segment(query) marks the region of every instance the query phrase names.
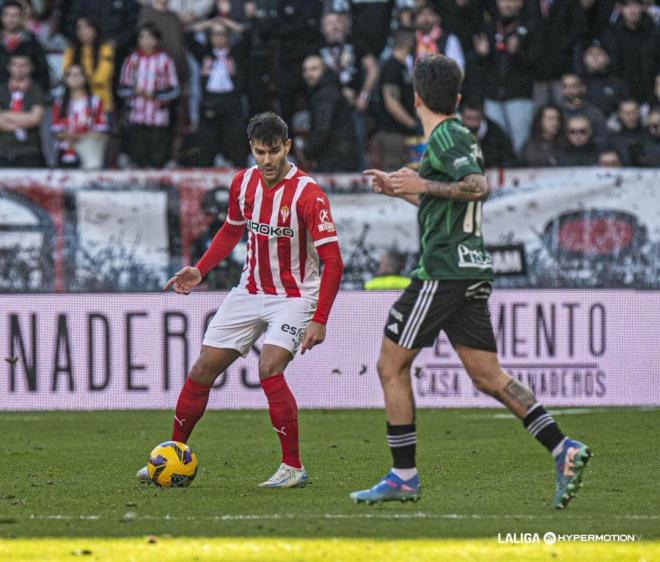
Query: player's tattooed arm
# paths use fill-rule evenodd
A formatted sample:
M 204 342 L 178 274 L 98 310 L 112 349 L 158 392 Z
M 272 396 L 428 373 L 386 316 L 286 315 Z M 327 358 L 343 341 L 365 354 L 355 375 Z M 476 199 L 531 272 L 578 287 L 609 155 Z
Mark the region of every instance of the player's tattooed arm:
M 487 199 L 490 191 L 486 177 L 480 174 L 469 174 L 457 182 L 441 182 L 426 180 L 425 193 L 436 197 L 464 201 L 483 201 Z
M 408 168 L 403 168 L 390 174 L 392 189 L 392 194 L 397 196 L 427 194 L 434 197 L 464 201 L 482 201 L 488 198 L 490 190 L 485 176 L 478 174 L 468 174 L 460 180 L 455 182 L 443 182 L 428 180 L 420 177 L 418 173 Z
M 521 405 L 526 409 L 530 408 L 536 402 L 536 398 L 530 389 L 515 379 L 511 379 L 506 385 L 503 390 L 503 394 L 511 400 Z

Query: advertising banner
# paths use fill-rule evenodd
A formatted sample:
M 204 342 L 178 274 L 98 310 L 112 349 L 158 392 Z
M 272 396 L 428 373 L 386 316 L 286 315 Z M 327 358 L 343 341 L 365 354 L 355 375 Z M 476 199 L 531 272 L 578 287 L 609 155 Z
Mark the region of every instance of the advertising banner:
M 197 261 L 225 219 L 232 171 L 112 172 L 7 171 L 0 180 L 0 293 L 35 292 L 127 292 L 156 291 L 175 270 Z M 483 208 L 483 236 L 492 256 L 497 288 L 627 288 L 660 290 L 660 170 L 610 170 L 583 168 L 579 169 L 510 170 L 488 175 L 494 192 Z M 379 260 L 391 249 L 403 255 L 404 275 L 416 264 L 418 248 L 416 208 L 401 200 L 371 193 L 363 178 L 357 175 L 321 176 L 317 178 L 329 195 L 345 261 L 344 289 L 360 289 L 378 270 Z M 240 275 L 246 246 L 240 242 L 230 257 L 206 278 L 206 288 L 225 291 L 233 286 Z
M 226 293 L 208 292 L 184 296 L 169 294 L 0 295 L 0 410 L 173 408 L 186 373 L 199 353 L 205 327 L 222 301 Z M 502 367 L 533 389 L 540 401 L 551 406 L 660 406 L 658 323 L 660 293 L 625 290 L 498 290 L 489 301 Z M 375 365 L 388 309 L 398 293 L 340 292 L 328 326 L 327 341 L 293 361 L 285 373 L 301 408 L 356 408 L 382 407 L 383 401 Z M 443 334 L 432 348 L 423 350 L 413 365 L 412 381 L 418 407 L 496 407 L 497 401 L 476 392 Z M 261 343 L 257 343 L 247 357 L 240 359 L 218 378 L 209 403 L 211 408 L 260 408 L 266 405 L 257 372 Z

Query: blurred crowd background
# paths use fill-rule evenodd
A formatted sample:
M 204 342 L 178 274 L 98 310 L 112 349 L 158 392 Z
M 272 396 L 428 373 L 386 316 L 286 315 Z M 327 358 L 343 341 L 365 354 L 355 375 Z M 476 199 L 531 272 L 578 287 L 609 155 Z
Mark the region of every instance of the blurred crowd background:
M 460 112 L 464 123 L 480 140 L 487 167 L 618 166 L 660 167 L 660 5 L 647 0 L 0 0 L 0 167 L 145 168 L 244 166 L 251 161 L 244 128 L 250 115 L 274 109 L 287 120 L 294 143 L 291 156 L 310 172 L 354 172 L 370 165 L 390 170 L 414 163 L 424 146 L 415 114 L 411 72 L 415 60 L 438 52 L 454 58 L 466 73 Z

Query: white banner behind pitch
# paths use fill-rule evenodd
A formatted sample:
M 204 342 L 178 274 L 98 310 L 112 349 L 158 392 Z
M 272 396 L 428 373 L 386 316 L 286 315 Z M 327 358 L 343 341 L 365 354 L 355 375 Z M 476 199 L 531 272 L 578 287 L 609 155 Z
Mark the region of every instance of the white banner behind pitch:
M 173 408 L 186 372 L 198 354 L 205 324 L 225 296 L 220 293 L 198 293 L 186 297 L 160 294 L 16 295 L 0 296 L 0 410 Z M 528 291 L 496 291 L 490 303 L 502 363 L 508 371 L 533 388 L 541 401 L 552 406 L 660 405 L 660 349 L 657 344 L 660 292 L 562 290 Z M 382 397 L 375 366 L 387 311 L 397 293 L 344 292 L 339 296 L 329 324 L 327 342 L 291 363 L 286 375 L 302 408 L 382 407 Z M 413 368 L 413 385 L 419 407 L 494 407 L 497 402 L 475 391 L 443 335 L 433 348 L 422 351 Z M 210 408 L 258 408 L 266 406 L 257 377 L 258 343 L 254 351 L 238 361 L 218 379 L 210 401 Z

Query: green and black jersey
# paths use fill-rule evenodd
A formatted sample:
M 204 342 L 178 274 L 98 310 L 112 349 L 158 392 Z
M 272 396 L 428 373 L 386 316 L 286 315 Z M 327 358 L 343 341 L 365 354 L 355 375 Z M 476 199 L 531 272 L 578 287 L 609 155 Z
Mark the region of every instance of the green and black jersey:
M 422 280 L 493 280 L 492 258 L 485 249 L 481 232 L 482 214 L 482 202 L 469 202 L 445 199 L 422 194 L 419 201 L 418 220 L 420 232 L 420 259 L 417 267 L 411 275 Z M 443 182 L 455 182 L 472 173 L 483 174 L 483 159 L 476 139 L 461 123 L 457 118 L 450 118 L 439 124 L 430 136 L 418 170 L 421 178 Z

